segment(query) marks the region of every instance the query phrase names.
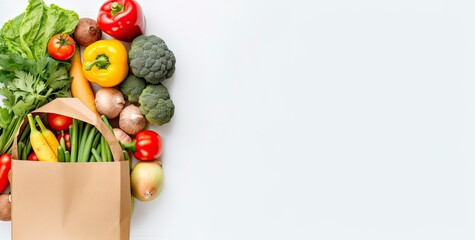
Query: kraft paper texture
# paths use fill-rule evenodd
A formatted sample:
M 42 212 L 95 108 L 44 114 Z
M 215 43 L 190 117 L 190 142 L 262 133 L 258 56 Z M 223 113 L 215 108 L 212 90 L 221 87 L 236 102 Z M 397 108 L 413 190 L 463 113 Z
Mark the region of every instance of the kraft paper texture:
M 35 114 L 56 113 L 75 118 L 89 123 L 97 127 L 107 140 L 113 153 L 114 162 L 60 163 L 13 160 L 12 165 L 11 185 L 12 199 L 12 240 L 128 240 L 130 233 L 131 205 L 129 163 L 124 160 L 121 147 L 114 135 L 98 117 L 77 99 L 73 98 L 59 98 L 34 111 Z M 17 133 L 14 143 L 12 153 L 13 159 L 17 159 Z M 27 127 L 27 119 L 20 128 Z

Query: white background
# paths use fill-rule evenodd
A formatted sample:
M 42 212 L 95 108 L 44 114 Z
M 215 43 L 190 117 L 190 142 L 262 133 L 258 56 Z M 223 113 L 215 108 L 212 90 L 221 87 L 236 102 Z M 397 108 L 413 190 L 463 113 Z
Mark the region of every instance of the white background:
M 165 147 L 163 158 L 166 182 L 163 192 L 155 202 L 137 204 L 132 223 L 132 240 L 305 239 L 340 240 L 357 239 L 366 240 L 475 239 L 475 205 L 475 2 L 466 0 L 346 0 L 324 1 L 242 0 L 162 1 L 140 0 L 148 22 L 147 33 L 161 36 L 177 56 L 177 70 L 173 78 L 163 82 L 169 89 L 176 106 L 175 116 L 170 124 L 155 129 L 164 137 Z M 81 17 L 96 17 L 101 1 L 87 0 L 78 1 L 46 0 L 78 12 Z M 27 0 L 10 1 L 0 0 L 0 24 L 21 13 L 27 5 Z M 10 238 L 10 223 L 0 223 L 0 239 Z

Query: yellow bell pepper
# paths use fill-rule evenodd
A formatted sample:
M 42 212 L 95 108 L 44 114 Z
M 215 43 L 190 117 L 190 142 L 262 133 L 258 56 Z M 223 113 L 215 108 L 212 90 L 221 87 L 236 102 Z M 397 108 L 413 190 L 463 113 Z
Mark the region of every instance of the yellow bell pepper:
M 129 68 L 128 63 L 127 51 L 124 45 L 119 40 L 100 40 L 90 45 L 84 50 L 83 57 L 83 72 L 86 78 L 91 82 L 96 83 L 103 87 L 112 87 L 118 85 L 124 80 L 128 73 Z

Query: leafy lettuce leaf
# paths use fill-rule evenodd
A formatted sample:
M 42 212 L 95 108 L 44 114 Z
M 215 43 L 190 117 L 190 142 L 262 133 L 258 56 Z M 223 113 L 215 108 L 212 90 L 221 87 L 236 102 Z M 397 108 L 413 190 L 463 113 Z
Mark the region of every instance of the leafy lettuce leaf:
M 73 11 L 64 9 L 56 5 L 52 4 L 48 6 L 41 0 L 29 0 L 29 3 L 24 13 L 5 23 L 0 33 L 0 54 L 2 50 L 2 43 L 7 47 L 10 52 L 18 54 L 22 57 L 35 60 L 47 55 L 47 43 L 52 36 L 59 33 L 72 34 L 79 20 L 78 14 Z

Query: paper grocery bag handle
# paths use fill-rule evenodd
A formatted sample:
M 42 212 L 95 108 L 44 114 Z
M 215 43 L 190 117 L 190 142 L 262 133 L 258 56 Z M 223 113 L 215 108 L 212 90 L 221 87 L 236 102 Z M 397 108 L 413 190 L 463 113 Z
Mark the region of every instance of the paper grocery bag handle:
M 121 147 L 113 132 L 108 128 L 100 118 L 87 107 L 77 98 L 57 98 L 49 103 L 33 111 L 32 113 L 53 113 L 58 114 L 69 117 L 86 122 L 95 126 L 101 133 L 105 138 L 109 146 L 110 146 L 114 161 L 123 161 L 124 159 Z M 17 148 L 17 141 L 20 130 L 19 130 L 16 135 L 14 139 L 12 150 L 12 159 L 18 159 Z M 23 125 L 25 125 L 28 120 L 24 119 Z

